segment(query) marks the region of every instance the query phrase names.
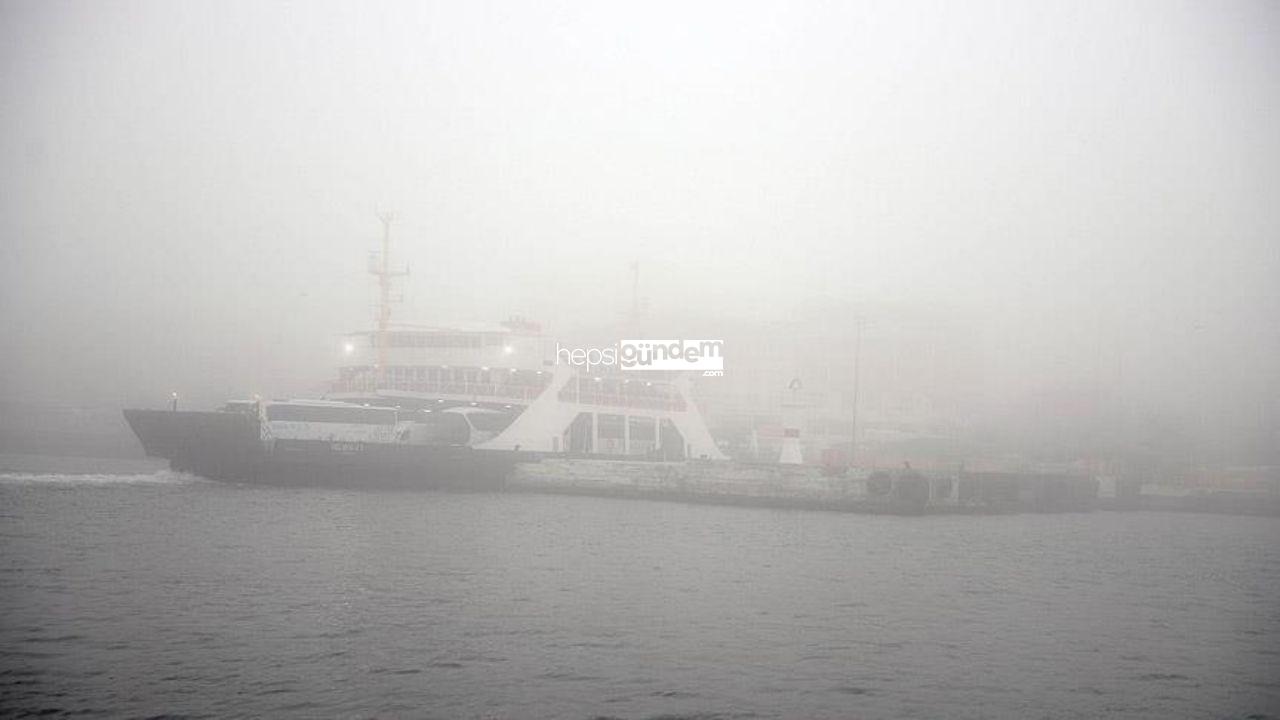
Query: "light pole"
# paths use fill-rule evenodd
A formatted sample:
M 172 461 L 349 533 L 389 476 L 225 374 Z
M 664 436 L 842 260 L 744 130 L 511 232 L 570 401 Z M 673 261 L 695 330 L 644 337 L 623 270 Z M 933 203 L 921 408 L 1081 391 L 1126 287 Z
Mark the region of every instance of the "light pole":
M 851 419 L 850 446 L 848 458 L 848 464 L 850 468 L 854 468 L 857 443 L 857 421 L 860 380 L 862 332 L 865 323 L 861 316 L 855 316 L 855 343 L 852 396 L 851 401 Z

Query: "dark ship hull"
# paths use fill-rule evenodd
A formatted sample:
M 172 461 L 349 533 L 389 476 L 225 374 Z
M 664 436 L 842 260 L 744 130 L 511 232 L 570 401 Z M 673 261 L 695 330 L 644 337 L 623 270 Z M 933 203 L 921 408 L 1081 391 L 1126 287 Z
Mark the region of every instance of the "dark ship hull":
M 501 489 L 516 463 L 537 460 L 527 452 L 478 450 L 465 446 L 299 440 L 262 441 L 260 422 L 254 415 L 228 412 L 186 412 L 125 409 L 124 416 L 149 456 L 167 459 L 174 470 L 196 474 L 210 479 L 270 485 L 394 489 L 436 489 L 484 491 Z

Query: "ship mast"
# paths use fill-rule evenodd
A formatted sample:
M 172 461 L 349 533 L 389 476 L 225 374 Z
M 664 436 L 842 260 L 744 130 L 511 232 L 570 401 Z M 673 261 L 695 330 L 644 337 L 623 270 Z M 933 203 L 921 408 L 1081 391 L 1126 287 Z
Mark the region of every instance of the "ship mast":
M 371 264 L 370 273 L 378 277 L 379 299 L 376 341 L 377 347 L 377 388 L 386 388 L 386 371 L 388 359 L 389 339 L 389 331 L 391 316 L 391 301 L 392 278 L 409 274 L 407 268 L 403 271 L 391 271 L 390 266 L 390 226 L 394 216 L 390 213 L 382 213 L 378 215 L 383 225 L 382 250 L 379 264 Z

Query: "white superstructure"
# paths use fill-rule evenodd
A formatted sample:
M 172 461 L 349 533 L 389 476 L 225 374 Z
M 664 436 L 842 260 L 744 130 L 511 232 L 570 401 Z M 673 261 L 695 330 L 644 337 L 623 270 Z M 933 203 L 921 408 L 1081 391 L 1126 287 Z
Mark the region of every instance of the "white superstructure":
M 588 372 L 577 367 L 557 364 L 556 343 L 531 322 L 512 320 L 502 324 L 439 327 L 395 326 L 386 331 L 352 333 L 343 339 L 344 362 L 329 399 L 396 408 L 402 411 L 462 412 L 471 427 L 470 442 L 476 448 L 621 457 L 725 459 L 707 429 L 700 412 L 690 398 L 688 374 L 652 371 L 609 372 L 597 367 Z

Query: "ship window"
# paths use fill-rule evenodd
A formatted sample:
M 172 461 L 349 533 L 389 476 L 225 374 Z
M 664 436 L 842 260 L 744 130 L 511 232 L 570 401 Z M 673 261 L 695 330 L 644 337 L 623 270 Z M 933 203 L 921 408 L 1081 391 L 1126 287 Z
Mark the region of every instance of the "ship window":
M 624 416 L 611 414 L 597 414 L 598 434 L 601 439 L 621 439 L 624 435 Z
M 628 419 L 630 426 L 630 438 L 633 443 L 638 441 L 647 442 L 652 442 L 655 438 L 655 424 L 652 418 L 646 417 L 633 416 Z

